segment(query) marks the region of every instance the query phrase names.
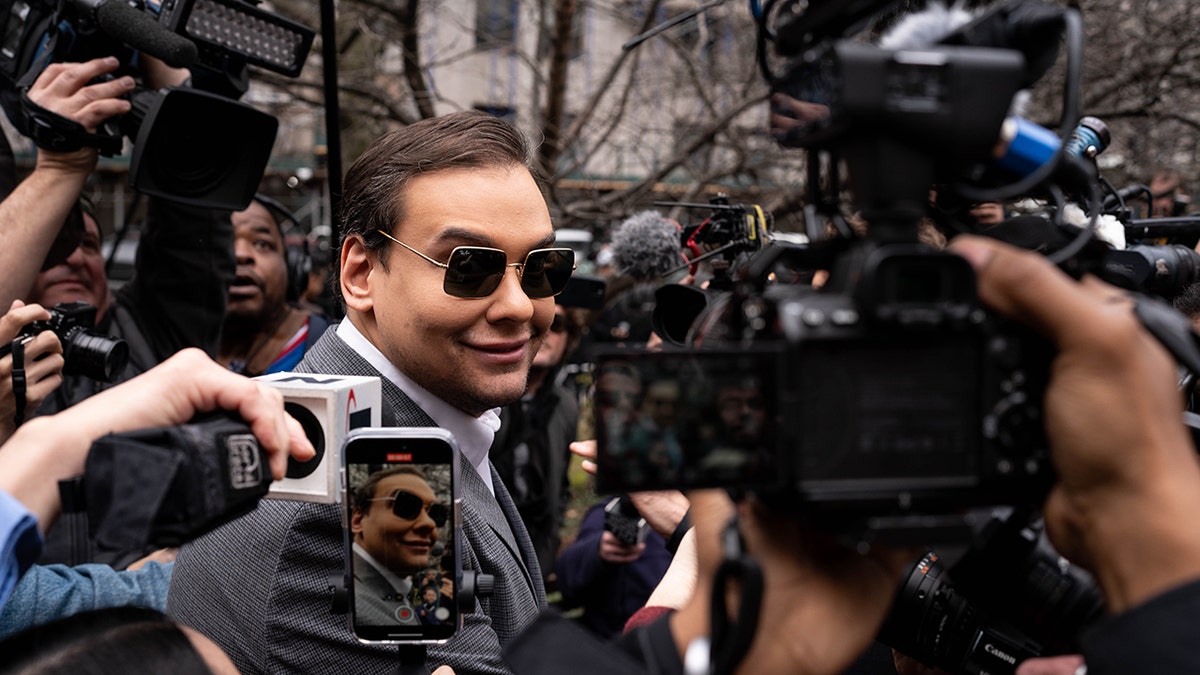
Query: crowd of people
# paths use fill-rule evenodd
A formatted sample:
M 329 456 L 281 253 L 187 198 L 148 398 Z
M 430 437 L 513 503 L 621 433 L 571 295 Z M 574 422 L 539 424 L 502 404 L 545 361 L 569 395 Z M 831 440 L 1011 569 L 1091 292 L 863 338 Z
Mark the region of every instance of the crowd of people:
M 576 532 L 566 528 L 571 451 L 594 473 L 597 449 L 585 432 L 592 403 L 564 375 L 594 342 L 657 343 L 643 305 L 613 292 L 603 305 L 573 305 L 577 253 L 557 243 L 528 140 L 511 124 L 481 112 L 459 112 L 416 122 L 377 138 L 346 171 L 331 278 L 340 320 L 309 301 L 313 266 L 289 254 L 287 210 L 265 195 L 232 213 L 151 199 L 133 280 L 114 293 L 105 278 L 99 222 L 82 193 L 98 152 L 39 149 L 36 167 L 0 204 L 1 344 L 11 344 L 0 370 L 0 673 L 125 672 L 133 668 L 222 673 L 371 673 L 413 669 L 445 673 L 689 672 L 856 673 L 919 673 L 925 667 L 875 642 L 901 577 L 920 551 L 882 544 L 853 548 L 792 513 L 781 513 L 740 490 L 658 491 L 603 496 L 589 508 Z M 1186 628 L 1200 611 L 1200 530 L 1187 524 L 1200 507 L 1200 470 L 1171 356 L 1136 317 L 1129 294 L 1090 277 L 1076 282 L 1037 254 L 969 235 L 949 245 L 974 268 L 983 304 L 1045 336 L 1057 349 L 1043 411 L 1057 479 L 1042 510 L 1047 534 L 1064 557 L 1092 571 L 1108 614 L 1078 637 L 1078 654 L 1014 664 L 1018 673 L 1196 672 Z M 349 517 L 338 504 L 265 499 L 244 516 L 211 523 L 203 534 L 170 549 L 97 538 L 86 508 L 63 484 L 86 472 L 93 441 L 142 430 L 172 428 L 223 410 L 245 421 L 263 455 L 244 455 L 239 477 L 283 478 L 290 458 L 305 461 L 317 452 L 277 391 L 251 376 L 284 372 L 380 378 L 384 426 L 445 428 L 458 443 L 456 496 L 442 493 L 450 477 L 404 465 L 373 470 L 349 490 Z M 27 94 L 35 103 L 88 129 L 128 110 L 129 77 L 107 78 L 118 62 L 104 58 L 48 66 Z M 637 373 L 614 366 L 593 373 L 609 397 L 593 404 L 598 422 L 631 418 L 670 431 L 687 381 L 643 383 Z M 78 351 L 53 330 L 27 331 L 69 303 L 95 307 L 90 333 L 127 344 L 129 358 L 109 378 L 77 371 Z M 335 605 L 340 578 L 353 582 L 355 624 L 439 625 L 464 611 L 454 636 L 416 652 L 361 639 Z M 763 391 L 741 384 L 720 390 L 710 422 L 736 441 L 758 441 L 768 423 Z M 655 463 L 677 469 L 690 461 L 687 437 L 659 435 Z M 121 483 L 131 510 L 172 488 L 147 476 Z M 447 558 L 488 579 L 466 603 L 453 592 L 457 572 Z M 967 210 L 984 227 L 1005 220 L 1004 206 L 987 203 Z M 1153 196 L 1179 202 L 1179 176 L 1164 175 Z M 583 616 L 572 624 L 548 606 L 550 596 Z M 184 74 L 155 68 L 161 87 Z M 730 644 L 731 626 L 748 627 L 739 644 Z M 744 576 L 729 586 L 730 563 Z

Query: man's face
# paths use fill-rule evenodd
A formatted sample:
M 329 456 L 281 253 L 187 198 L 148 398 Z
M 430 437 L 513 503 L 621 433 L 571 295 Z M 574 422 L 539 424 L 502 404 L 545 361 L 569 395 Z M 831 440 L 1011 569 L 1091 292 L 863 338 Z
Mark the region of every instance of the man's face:
M 554 298 L 530 299 L 522 289 L 515 268 L 507 268 L 500 286 L 487 297 L 467 299 L 449 296 L 443 291 L 444 270 L 395 243 L 388 243 L 386 266 L 373 263 L 363 297 L 347 305 L 373 315 L 373 326 L 368 319 L 364 334 L 399 370 L 439 398 L 472 415 L 519 400 L 526 387 L 530 367 L 554 315 Z M 522 262 L 531 250 L 552 246 L 554 234 L 546 204 L 530 173 L 521 166 L 449 170 L 418 176 L 405 187 L 405 217 L 390 234 L 436 261 L 446 261 L 456 246 L 481 246 L 505 250 L 509 264 Z
M 535 356 L 533 363 L 534 368 L 551 368 L 557 366 L 562 360 L 565 354 L 568 339 L 567 322 L 567 313 L 564 307 L 556 304 L 554 317 L 550 329 L 545 335 L 542 343 Z
M 84 223 L 84 234 L 80 243 L 63 262 L 39 273 L 35 278 L 33 287 L 26 301 L 39 304 L 48 308 L 60 303 L 75 302 L 84 302 L 97 307 L 97 319 L 103 316 L 109 304 L 109 289 L 105 271 L 104 259 L 101 250 L 99 226 L 86 212 L 83 217 Z
M 280 232 L 267 208 L 257 202 L 252 202 L 248 209 L 231 214 L 235 232 L 235 253 L 237 265 L 237 275 L 229 291 L 228 314 L 233 317 L 244 318 L 265 318 L 280 310 L 286 301 L 287 273 L 283 241 Z
M 388 500 L 371 502 L 365 510 L 355 509 L 351 521 L 351 529 L 356 541 L 377 561 L 401 576 L 409 576 L 429 566 L 430 553 L 439 536 L 436 524 L 427 513 L 428 506 L 437 502 L 435 493 L 421 477 L 411 474 L 398 474 L 384 477 L 376 486 L 374 498 L 379 499 L 393 496 L 399 489 L 420 497 L 424 506 L 416 518 L 410 521 L 393 514 L 394 501 Z
M 726 432 L 731 440 L 747 442 L 761 439 L 766 416 L 764 403 L 761 391 L 757 386 L 730 385 L 718 391 L 717 404 L 720 416 Z

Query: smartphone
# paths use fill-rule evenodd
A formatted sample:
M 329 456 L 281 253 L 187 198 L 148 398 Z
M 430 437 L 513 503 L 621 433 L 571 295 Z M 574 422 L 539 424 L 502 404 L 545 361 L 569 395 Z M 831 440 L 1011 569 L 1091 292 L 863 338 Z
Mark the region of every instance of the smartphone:
M 416 644 L 442 644 L 451 638 L 462 624 L 456 596 L 461 583 L 460 540 L 461 521 L 456 456 L 459 449 L 451 433 L 439 428 L 364 428 L 351 431 L 342 445 L 345 554 L 351 627 L 359 641 Z

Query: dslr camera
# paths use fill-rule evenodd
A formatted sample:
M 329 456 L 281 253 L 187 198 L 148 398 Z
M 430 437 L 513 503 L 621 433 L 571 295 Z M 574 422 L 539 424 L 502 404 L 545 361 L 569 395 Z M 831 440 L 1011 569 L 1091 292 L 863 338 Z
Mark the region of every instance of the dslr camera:
M 34 322 L 22 328 L 18 338 L 34 336 L 49 329 L 58 336 L 63 348 L 64 364 L 63 373 L 69 375 L 80 375 L 99 381 L 112 382 L 125 367 L 129 356 L 128 346 L 125 341 L 104 336 L 92 331 L 96 318 L 96 307 L 82 302 L 58 303 L 50 310 L 50 319 Z M 0 349 L 0 357 L 11 353 L 12 345 L 2 345 Z

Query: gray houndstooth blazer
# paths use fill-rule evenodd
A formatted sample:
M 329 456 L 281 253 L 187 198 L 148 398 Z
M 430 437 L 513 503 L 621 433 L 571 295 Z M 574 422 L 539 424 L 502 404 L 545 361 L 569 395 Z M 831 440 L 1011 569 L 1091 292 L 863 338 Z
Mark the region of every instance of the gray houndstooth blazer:
M 344 564 L 343 539 L 339 506 L 266 499 L 254 511 L 184 546 L 177 558 L 168 597 L 168 615 L 208 636 L 227 652 L 242 673 L 350 673 L 355 674 L 396 673 L 399 653 L 395 646 L 359 643 L 351 632 L 346 616 L 331 614 L 330 577 L 342 577 Z M 527 532 L 499 475 L 491 468 L 495 498 L 474 469 L 460 457 L 463 528 L 463 567 L 496 577 L 493 595 L 477 599 L 474 613 L 465 615 L 463 629 L 447 644 L 428 648 L 428 666 L 451 665 L 458 675 L 509 673 L 501 658 L 502 649 L 532 621 L 546 604 L 541 572 Z M 330 330 L 309 351 L 296 371 L 378 377 L 379 373 Z M 383 378 L 384 426 L 437 426 L 400 388 Z

